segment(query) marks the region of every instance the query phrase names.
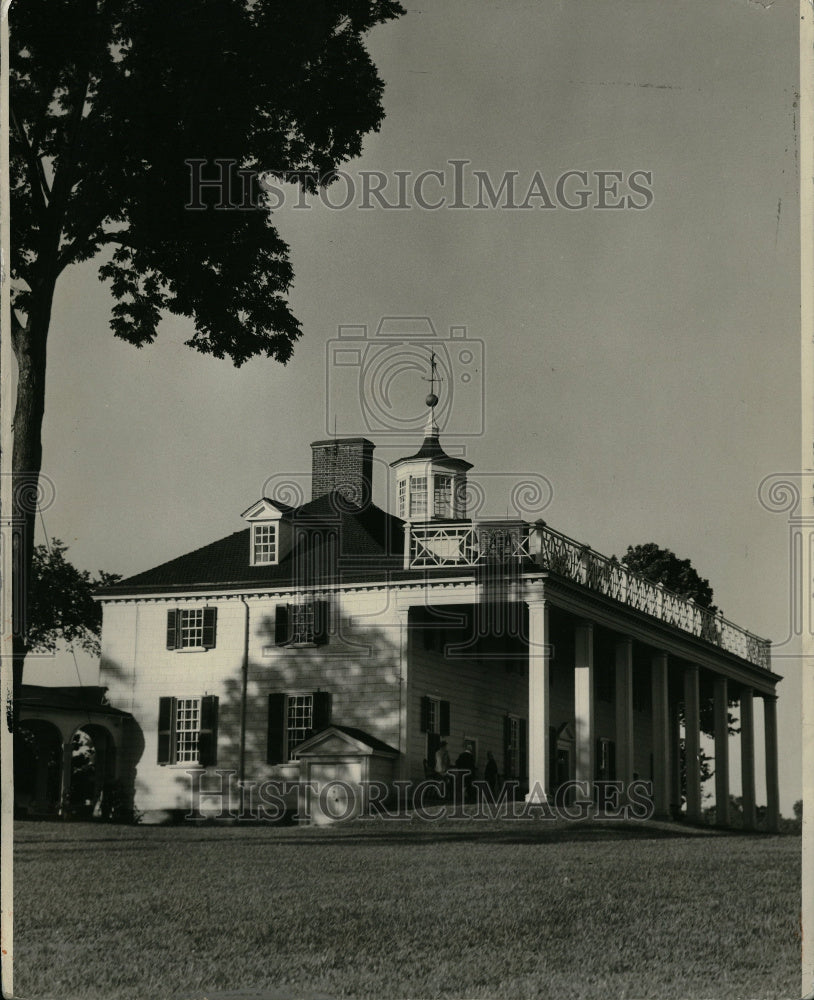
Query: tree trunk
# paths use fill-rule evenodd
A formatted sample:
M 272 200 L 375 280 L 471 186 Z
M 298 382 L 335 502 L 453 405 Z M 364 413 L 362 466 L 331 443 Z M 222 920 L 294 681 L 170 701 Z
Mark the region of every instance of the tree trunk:
M 12 537 L 14 564 L 12 587 L 13 605 L 13 683 L 15 731 L 18 716 L 17 703 L 23 678 L 24 661 L 27 651 L 27 617 L 28 587 L 32 564 L 42 456 L 41 434 L 45 399 L 46 347 L 55 283 L 55 279 L 39 282 L 26 326 L 13 322 L 12 342 L 18 368 L 18 384 L 13 429 L 12 472 Z

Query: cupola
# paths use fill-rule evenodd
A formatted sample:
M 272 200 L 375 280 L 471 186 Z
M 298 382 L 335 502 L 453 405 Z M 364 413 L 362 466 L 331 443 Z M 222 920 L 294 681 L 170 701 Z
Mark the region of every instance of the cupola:
M 438 426 L 433 415 L 439 400 L 433 386 L 438 379 L 434 353 L 431 357 L 431 390 L 425 399 L 429 410 L 423 443 L 416 454 L 393 461 L 390 467 L 396 470 L 397 492 L 397 515 L 406 521 L 417 522 L 466 519 L 466 474 L 473 464 L 461 459 L 454 458 L 446 454 L 440 444 Z

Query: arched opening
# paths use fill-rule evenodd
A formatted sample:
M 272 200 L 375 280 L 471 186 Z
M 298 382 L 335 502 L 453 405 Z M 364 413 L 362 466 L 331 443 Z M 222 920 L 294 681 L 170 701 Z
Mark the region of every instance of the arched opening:
M 59 812 L 61 788 L 62 756 L 62 737 L 60 731 L 53 723 L 36 719 L 28 719 L 21 722 L 14 740 L 14 783 L 15 803 L 18 813 L 25 816 L 42 816 L 55 815 Z
M 110 733 L 105 727 L 95 724 L 87 724 L 76 730 L 72 738 L 71 770 L 69 807 L 71 814 L 80 818 L 89 818 L 95 815 L 105 817 L 109 816 L 112 788 L 115 777 L 115 746 Z

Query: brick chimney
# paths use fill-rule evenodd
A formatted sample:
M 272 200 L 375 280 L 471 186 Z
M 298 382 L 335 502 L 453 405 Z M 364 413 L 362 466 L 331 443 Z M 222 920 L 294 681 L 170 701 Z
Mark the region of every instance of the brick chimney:
M 312 443 L 312 500 L 336 490 L 342 493 L 347 499 L 361 507 L 365 507 L 372 501 L 372 455 L 375 445 L 365 437 L 327 439 Z

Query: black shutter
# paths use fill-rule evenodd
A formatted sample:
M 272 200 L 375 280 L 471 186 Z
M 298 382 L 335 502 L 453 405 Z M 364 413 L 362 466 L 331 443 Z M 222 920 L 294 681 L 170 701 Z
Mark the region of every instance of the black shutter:
M 166 647 L 169 651 L 178 648 L 179 632 L 179 621 L 178 623 L 179 611 L 176 609 L 172 609 L 167 612 L 167 624 Z
M 198 748 L 200 765 L 205 767 L 215 765 L 217 761 L 218 709 L 218 696 L 204 696 L 201 701 L 201 711 Z
M 322 691 L 316 691 L 313 695 L 312 732 L 317 732 L 328 727 L 331 722 L 332 696 L 330 692 Z
M 526 719 L 518 719 L 519 741 L 519 778 L 525 780 L 528 776 L 528 727 Z
M 275 643 L 282 646 L 291 640 L 290 629 L 291 616 L 289 612 L 289 605 L 285 604 L 276 605 L 275 628 Z
M 203 614 L 202 646 L 206 649 L 210 649 L 215 647 L 216 643 L 216 632 L 217 608 L 205 608 Z
M 175 697 L 160 697 L 159 702 L 158 731 L 158 741 L 157 764 L 173 764 L 173 724 L 175 716 Z M 169 613 L 174 615 L 174 611 Z
M 503 735 L 504 757 L 504 775 L 506 779 L 513 777 L 512 771 L 511 746 L 511 718 L 508 714 L 503 717 Z
M 440 723 L 439 730 L 441 736 L 448 736 L 450 733 L 450 701 L 440 701 Z
M 423 696 L 420 702 L 420 732 L 428 732 L 429 726 L 430 707 L 431 701 L 429 697 Z
M 549 728 L 549 788 L 553 789 L 557 787 L 557 728 L 551 725 Z
M 604 742 L 602 738 L 597 738 L 596 741 L 595 766 L 595 780 L 607 780 L 607 776 L 604 772 L 607 768 L 603 769 L 603 746 Z
M 608 741 L 608 780 L 615 781 L 616 779 L 615 741 Z
M 328 641 L 329 625 L 330 603 L 325 600 L 319 600 L 314 602 L 314 640 L 317 645 L 325 645 Z
M 267 751 L 267 763 L 272 764 L 286 763 L 287 759 L 287 696 L 283 693 L 271 693 L 268 697 L 268 728 Z

